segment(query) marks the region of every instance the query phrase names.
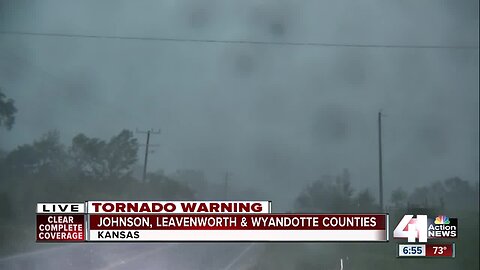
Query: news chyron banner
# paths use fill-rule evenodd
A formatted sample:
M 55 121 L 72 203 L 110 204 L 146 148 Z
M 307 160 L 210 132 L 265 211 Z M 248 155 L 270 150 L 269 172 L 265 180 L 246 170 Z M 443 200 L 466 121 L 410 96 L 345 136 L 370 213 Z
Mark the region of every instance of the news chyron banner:
M 333 242 L 337 241 L 356 242 L 388 242 L 388 214 L 328 214 L 272 213 L 271 201 L 88 201 L 83 203 L 37 203 L 37 242 L 82 242 L 123 241 L 194 242 L 198 241 L 231 242 Z

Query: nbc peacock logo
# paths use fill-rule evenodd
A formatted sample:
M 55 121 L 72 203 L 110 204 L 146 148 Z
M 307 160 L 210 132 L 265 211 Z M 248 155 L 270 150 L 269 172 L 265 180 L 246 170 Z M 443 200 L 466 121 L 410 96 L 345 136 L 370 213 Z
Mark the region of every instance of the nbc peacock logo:
M 450 224 L 450 221 L 448 217 L 446 216 L 440 215 L 442 216 L 437 216 L 435 219 L 434 223 L 437 225 L 446 225 Z

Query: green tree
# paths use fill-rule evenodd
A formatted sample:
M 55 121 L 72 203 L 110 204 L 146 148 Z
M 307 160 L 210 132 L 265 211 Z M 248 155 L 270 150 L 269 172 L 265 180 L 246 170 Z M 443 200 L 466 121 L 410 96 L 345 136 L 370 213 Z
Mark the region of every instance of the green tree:
M 132 131 L 126 130 L 122 130 L 119 134 L 111 138 L 109 142 L 106 146 L 106 157 L 108 172 L 109 177 L 115 178 L 130 175 L 132 171 L 132 166 L 137 160 L 137 154 L 139 146 L 136 138 L 134 138 Z
M 353 205 L 352 197 L 353 193 L 353 189 L 350 182 L 350 175 L 348 170 L 344 170 L 342 174 L 336 177 L 325 176 L 320 180 L 314 182 L 306 187 L 297 198 L 295 204 L 296 209 L 303 212 L 310 212 L 325 211 L 329 212 L 344 211 L 350 211 Z
M 48 176 L 56 176 L 64 174 L 68 167 L 68 156 L 63 145 L 60 141 L 60 136 L 58 131 L 50 131 L 42 136 L 40 139 L 35 141 L 31 144 L 27 144 L 19 146 L 8 154 L 5 159 L 5 166 L 7 171 L 12 174 L 17 175 L 33 174 L 37 175 L 40 174 Z
M 137 160 L 138 144 L 137 140 L 133 136 L 133 132 L 126 130 L 122 130 L 118 135 L 114 136 L 107 142 L 97 138 L 90 138 L 82 134 L 75 136 L 72 141 L 70 152 L 74 161 L 76 172 L 84 176 L 101 180 L 122 178 L 130 175 L 132 171 L 132 166 Z
M 406 201 L 408 196 L 406 192 L 401 188 L 400 187 L 392 191 L 390 200 L 393 205 L 397 208 L 401 208 L 406 206 Z
M 13 210 L 13 206 L 10 198 L 6 192 L 1 192 L 0 195 L 0 222 L 5 222 L 6 219 L 11 218 L 14 212 Z
M 15 122 L 15 115 L 17 111 L 17 110 L 14 104 L 14 100 L 10 99 L 6 99 L 8 98 L 0 91 L 0 127 L 5 127 L 9 130 L 12 128 Z
M 479 193 L 477 188 L 469 182 L 458 177 L 452 177 L 441 181 L 436 181 L 427 186 L 418 187 L 413 191 L 409 197 L 409 203 L 423 207 L 432 207 L 450 210 L 474 210 L 478 211 L 478 203 Z
M 184 183 L 170 178 L 162 174 L 156 173 L 150 173 L 147 177 L 149 181 L 148 186 L 149 192 L 155 199 L 170 200 L 185 200 L 194 198 L 194 191 L 188 186 Z
M 106 146 L 106 142 L 101 140 L 97 138 L 89 138 L 83 134 L 79 134 L 72 139 L 72 144 L 70 148 L 70 153 L 72 157 L 74 164 L 74 168 L 77 173 L 84 177 L 93 178 L 97 179 L 102 178 L 105 174 L 106 168 L 105 170 L 104 154 Z
M 357 194 L 354 200 L 356 202 L 357 210 L 360 212 L 368 212 L 375 211 L 379 209 L 377 205 L 375 203 L 375 199 L 371 193 L 368 189 L 366 189 Z

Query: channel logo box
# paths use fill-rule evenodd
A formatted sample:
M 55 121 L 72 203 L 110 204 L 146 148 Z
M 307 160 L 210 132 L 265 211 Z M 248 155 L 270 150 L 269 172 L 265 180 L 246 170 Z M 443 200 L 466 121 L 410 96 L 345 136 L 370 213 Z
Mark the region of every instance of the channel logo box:
M 457 233 L 458 223 L 457 218 L 450 218 L 446 216 L 437 216 L 436 218 L 432 219 L 428 219 L 428 238 L 455 238 L 457 237 Z
M 417 215 L 414 219 L 414 215 L 405 215 L 394 230 L 394 238 L 407 238 L 409 242 L 416 242 L 417 238 L 419 242 L 427 242 L 427 239 L 442 238 L 457 238 L 458 226 L 458 222 L 457 218 L 450 218 L 447 216 L 441 215 L 434 218 L 429 218 L 425 215 Z

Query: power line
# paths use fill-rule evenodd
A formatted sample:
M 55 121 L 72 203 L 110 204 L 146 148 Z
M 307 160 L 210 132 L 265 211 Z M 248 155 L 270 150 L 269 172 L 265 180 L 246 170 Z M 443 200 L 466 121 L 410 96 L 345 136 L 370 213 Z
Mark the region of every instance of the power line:
M 38 32 L 8 31 L 0 31 L 1 35 L 34 36 L 66 38 L 102 39 L 115 40 L 134 40 L 145 41 L 168 42 L 204 43 L 233 44 L 261 45 L 282 46 L 299 46 L 322 47 L 336 47 L 369 48 L 387 48 L 410 49 L 444 49 L 467 50 L 478 50 L 479 46 L 463 45 L 420 45 L 402 44 L 398 45 L 392 44 L 371 44 L 349 43 L 334 43 L 312 42 L 285 42 L 269 41 L 247 40 L 205 39 L 176 38 L 158 37 L 125 36 L 113 35 L 96 35 L 78 34 L 60 33 Z

